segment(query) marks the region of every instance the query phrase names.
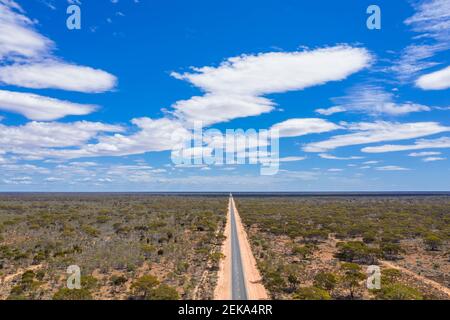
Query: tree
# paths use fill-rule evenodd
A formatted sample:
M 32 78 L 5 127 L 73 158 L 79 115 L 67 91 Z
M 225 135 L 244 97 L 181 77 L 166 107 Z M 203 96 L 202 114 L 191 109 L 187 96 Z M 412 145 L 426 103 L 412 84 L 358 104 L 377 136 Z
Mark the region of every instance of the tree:
M 439 236 L 432 234 L 425 237 L 424 241 L 427 246 L 429 250 L 433 251 L 437 251 L 441 245 L 442 244 L 442 240 Z
M 381 250 L 383 258 L 387 260 L 396 260 L 398 259 L 400 254 L 404 252 L 404 251 L 399 244 L 395 243 L 387 242 L 389 243 L 382 243 L 381 246 Z
M 151 292 L 155 287 L 159 285 L 159 281 L 155 276 L 151 275 L 144 275 L 136 280 L 132 285 L 131 288 L 133 292 L 133 294 L 137 296 L 142 299 L 146 299 L 150 297 Z
M 360 282 L 366 278 L 365 273 L 364 275 L 361 271 L 361 267 L 357 264 L 353 263 L 344 263 L 341 265 L 341 269 L 344 273 L 344 274 L 342 278 L 342 282 L 345 288 L 349 289 L 350 299 L 354 299 L 356 291 L 360 285 Z
M 351 241 L 349 242 L 341 242 L 337 244 L 338 250 L 336 257 L 343 261 L 350 262 L 355 262 L 363 264 L 375 264 L 380 253 L 378 249 L 369 247 L 364 243 L 360 241 Z
M 333 290 L 336 286 L 338 282 L 338 278 L 337 277 L 334 273 L 328 272 L 320 272 L 315 276 L 314 281 L 314 286 L 328 291 L 329 292 Z
M 299 288 L 293 296 L 293 299 L 298 300 L 330 300 L 331 298 L 330 294 L 326 291 L 320 288 L 319 288 L 313 286 L 309 287 L 305 287 Z

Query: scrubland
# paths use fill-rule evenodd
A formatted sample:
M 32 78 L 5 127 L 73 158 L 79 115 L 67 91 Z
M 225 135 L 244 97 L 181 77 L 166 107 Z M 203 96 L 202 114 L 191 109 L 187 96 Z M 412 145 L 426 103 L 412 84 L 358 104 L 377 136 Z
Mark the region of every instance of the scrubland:
M 227 197 L 218 197 L 130 194 L 2 194 L 0 198 L 0 299 L 208 299 L 212 297 L 220 254 L 227 201 Z M 68 290 L 66 286 L 68 275 L 65 270 L 72 265 L 78 265 L 81 270 L 81 290 Z
M 272 298 L 279 299 L 442 299 L 449 299 L 450 285 L 450 197 L 417 196 L 383 197 L 235 197 L 236 204 L 248 232 L 264 283 Z M 368 265 L 380 266 L 381 272 L 381 289 L 368 290 L 366 284 Z

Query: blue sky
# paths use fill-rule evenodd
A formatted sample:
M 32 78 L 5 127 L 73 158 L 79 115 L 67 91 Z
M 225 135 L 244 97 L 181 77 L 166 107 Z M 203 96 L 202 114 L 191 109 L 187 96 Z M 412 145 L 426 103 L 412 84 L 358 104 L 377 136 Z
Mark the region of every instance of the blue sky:
M 387 1 L 285 1 L 265 0 L 229 1 L 63 0 L 0 0 L 0 191 L 403 191 L 407 190 L 448 191 L 450 178 L 448 162 L 450 143 L 450 73 L 449 58 L 450 36 L 450 4 L 447 0 Z M 188 136 L 194 120 L 201 120 L 207 128 L 228 129 L 280 129 L 280 168 L 275 176 L 260 175 L 260 165 L 178 166 L 171 161 L 171 152 L 175 145 Z M 81 30 L 70 30 L 66 27 L 67 7 L 75 3 L 81 8 Z M 366 8 L 373 3 L 381 8 L 381 30 L 368 30 Z

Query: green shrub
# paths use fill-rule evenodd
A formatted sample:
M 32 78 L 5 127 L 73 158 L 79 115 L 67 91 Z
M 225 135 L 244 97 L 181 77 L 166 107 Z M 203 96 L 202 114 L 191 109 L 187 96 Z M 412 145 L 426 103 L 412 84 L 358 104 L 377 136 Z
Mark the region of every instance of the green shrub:
M 92 300 L 92 296 L 89 290 L 85 288 L 77 289 L 60 288 L 53 296 L 53 300 Z
M 100 235 L 100 231 L 94 227 L 89 225 L 84 225 L 81 227 L 83 231 L 84 232 L 88 235 L 94 237 L 96 237 Z
M 328 291 L 332 291 L 336 286 L 338 282 L 338 277 L 334 273 L 328 272 L 320 272 L 315 276 L 314 281 L 314 286 Z
M 139 278 L 132 284 L 131 288 L 133 292 L 133 293 L 136 297 L 144 299 L 148 299 L 150 295 L 152 290 L 157 286 L 158 286 L 160 282 L 159 281 L 155 276 L 151 275 L 146 275 Z
M 326 290 L 312 286 L 310 287 L 303 287 L 298 289 L 293 296 L 293 299 L 298 300 L 330 300 L 331 298 L 330 294 L 326 291 Z
M 127 282 L 127 278 L 123 276 L 116 275 L 112 275 L 110 279 L 111 284 L 115 286 L 120 286 Z
M 433 251 L 437 251 L 442 244 L 442 240 L 439 236 L 432 234 L 429 235 L 424 238 L 424 242 L 429 250 Z
M 165 284 L 161 284 L 156 288 L 151 290 L 150 293 L 147 298 L 149 300 L 179 300 L 180 298 L 178 293 L 175 288 L 169 286 Z
M 398 281 L 401 275 L 401 272 L 397 269 L 390 268 L 382 271 L 381 276 L 381 281 L 383 285 L 386 285 L 394 283 Z
M 423 300 L 423 296 L 419 291 L 414 288 L 398 283 L 393 283 L 395 284 L 383 285 L 380 290 L 377 290 L 376 295 L 377 299 L 384 300 Z

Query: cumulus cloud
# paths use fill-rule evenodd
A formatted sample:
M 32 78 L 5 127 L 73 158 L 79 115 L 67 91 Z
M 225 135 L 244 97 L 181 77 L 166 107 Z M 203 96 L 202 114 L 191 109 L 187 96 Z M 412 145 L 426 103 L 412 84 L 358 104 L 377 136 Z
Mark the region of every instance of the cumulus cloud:
M 51 148 L 58 148 L 79 146 L 87 142 L 102 132 L 121 132 L 125 129 L 120 126 L 110 125 L 97 122 L 80 121 L 71 123 L 41 122 L 32 121 L 20 126 L 7 126 L 0 123 L 0 149 L 3 151 L 13 152 L 22 149 Z
M 280 137 L 296 137 L 316 133 L 322 133 L 336 130 L 342 128 L 342 127 L 326 120 L 318 118 L 294 118 L 276 124 L 271 127 L 272 130 L 278 130 Z
M 3 110 L 23 115 L 29 119 L 33 120 L 46 121 L 55 120 L 70 115 L 85 115 L 90 113 L 97 108 L 95 105 L 89 105 L 79 104 L 30 93 L 24 93 L 0 90 L 0 110 Z
M 435 122 L 426 122 L 404 123 L 390 122 L 378 121 L 380 122 L 369 123 L 365 122 L 348 125 L 348 130 L 357 132 L 348 134 L 334 136 L 327 140 L 310 143 L 304 146 L 303 150 L 307 152 L 323 152 L 340 147 L 380 142 L 411 139 L 443 132 L 450 131 L 450 127 L 443 126 Z M 367 152 L 368 148 L 364 148 L 363 151 Z
M 450 88 L 450 66 L 445 68 L 428 74 L 423 75 L 416 80 L 416 86 L 424 90 L 441 90 Z
M 367 66 L 371 58 L 366 49 L 343 46 L 336 46 L 336 47 L 289 53 L 277 52 L 255 55 L 245 55 L 228 59 L 218 67 L 206 67 L 194 69 L 195 73 L 173 74 L 176 78 L 186 80 L 207 92 L 243 95 L 257 95 L 298 90 L 332 81 L 341 80 Z
M 174 114 L 179 118 L 191 122 L 201 122 L 205 125 L 229 121 L 233 119 L 242 117 L 255 116 L 272 111 L 275 104 L 270 100 L 265 98 L 252 96 L 243 96 L 221 95 L 205 94 L 207 95 L 193 97 L 188 100 L 182 100 L 177 102 L 172 106 L 175 110 Z
M 81 145 L 79 148 L 63 149 L 62 148 L 41 150 L 35 153 L 36 156 L 54 158 L 60 158 L 71 159 L 83 157 L 116 156 L 121 156 L 139 154 L 155 151 L 169 151 L 181 145 L 190 135 L 190 132 L 182 126 L 180 122 L 164 118 L 158 119 L 142 118 L 138 118 L 131 121 L 133 125 L 138 127 L 134 129 L 135 133 L 127 134 L 123 134 L 117 133 L 113 135 L 109 135 L 99 136 L 97 141 Z
M 15 64 L 0 68 L 0 81 L 5 84 L 18 86 L 28 88 L 39 89 L 52 88 L 73 91 L 92 93 L 97 93 L 107 91 L 115 87 L 117 80 L 114 76 L 104 71 L 88 67 L 65 63 L 53 60 L 48 60 L 43 62 L 27 64 Z
M 450 148 L 450 137 L 442 137 L 437 139 L 423 139 L 417 140 L 414 144 L 404 145 L 385 145 L 373 147 L 364 147 L 361 151 L 368 153 L 380 153 L 389 152 L 404 151 L 425 149 L 442 148 Z M 445 130 L 448 131 L 450 130 Z
M 362 85 L 352 88 L 346 96 L 332 99 L 336 106 L 326 109 L 317 109 L 316 112 L 325 115 L 331 115 L 340 112 L 361 112 L 373 115 L 385 114 L 394 115 L 404 115 L 412 112 L 427 111 L 431 110 L 428 106 L 412 103 L 396 103 L 394 100 L 394 93 L 386 92 L 382 87 L 371 85 Z
M 271 101 L 261 97 L 268 94 L 299 90 L 333 81 L 343 80 L 352 74 L 368 66 L 371 60 L 371 56 L 364 48 L 355 48 L 348 46 L 335 46 L 335 47 L 297 52 L 274 52 L 255 55 L 245 55 L 228 59 L 217 67 L 193 68 L 193 72 L 179 73 L 173 72 L 172 76 L 178 79 L 188 81 L 206 93 L 203 97 L 194 97 L 189 100 L 177 102 L 173 106 L 175 114 L 181 119 L 188 121 L 201 120 L 209 124 L 225 120 L 270 112 L 275 104 Z

